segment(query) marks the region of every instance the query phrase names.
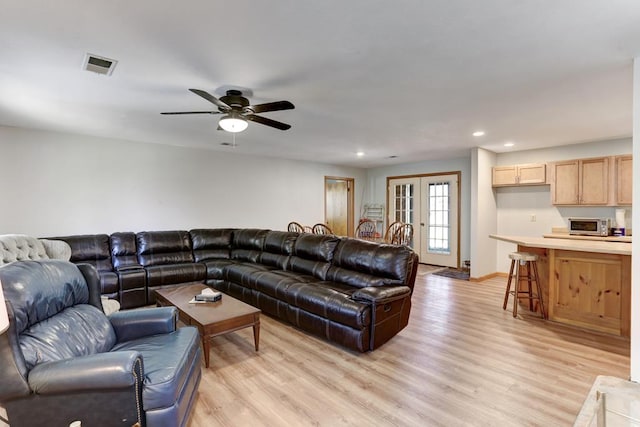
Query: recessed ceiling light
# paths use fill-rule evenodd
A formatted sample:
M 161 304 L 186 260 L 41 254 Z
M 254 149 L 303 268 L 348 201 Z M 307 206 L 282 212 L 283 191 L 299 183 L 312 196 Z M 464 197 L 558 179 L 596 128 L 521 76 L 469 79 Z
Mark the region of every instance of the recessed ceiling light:
M 355 154 L 359 157 L 365 156 L 364 155 L 365 153 L 361 151 L 359 151 Z
M 514 143 L 512 142 L 508 142 L 504 143 L 505 148 L 506 147 L 510 147 L 514 146 Z
M 472 134 L 474 137 L 478 137 L 483 136 L 485 135 L 485 131 L 483 131 L 479 130 L 479 131 L 472 132 L 474 133 Z

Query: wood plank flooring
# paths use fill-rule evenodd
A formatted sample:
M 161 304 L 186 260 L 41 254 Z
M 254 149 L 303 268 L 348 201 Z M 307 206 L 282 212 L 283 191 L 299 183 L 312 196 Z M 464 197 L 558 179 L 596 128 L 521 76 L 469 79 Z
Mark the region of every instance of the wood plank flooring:
M 501 310 L 506 278 L 495 278 L 480 282 L 462 281 L 428 274 L 421 265 L 412 300 L 413 304 L 409 326 L 381 348 L 366 354 L 351 352 L 323 341 L 264 315 L 261 320 L 260 352 L 254 352 L 252 332 L 246 329 L 213 340 L 210 369 L 205 368 L 189 427 L 238 426 L 571 426 L 597 374 L 629 378 L 629 341 L 624 339 L 580 330 L 544 320 L 522 308 L 516 320 L 509 310 Z

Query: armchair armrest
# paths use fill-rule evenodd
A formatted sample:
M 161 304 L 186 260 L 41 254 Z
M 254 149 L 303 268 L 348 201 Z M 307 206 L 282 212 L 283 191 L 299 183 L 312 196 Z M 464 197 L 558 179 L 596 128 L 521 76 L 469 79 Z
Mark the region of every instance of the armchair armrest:
M 174 307 L 158 307 L 156 308 L 140 309 L 120 311 L 110 315 L 109 319 L 115 331 L 118 342 L 123 342 L 142 337 L 153 335 L 169 333 L 176 330 L 177 318 L 177 309 Z
M 394 286 L 390 287 L 380 286 L 372 286 L 370 287 L 366 287 L 359 289 L 351 295 L 355 301 L 367 302 L 374 305 L 388 303 L 388 302 L 403 298 L 411 294 L 411 289 L 406 286 Z
M 134 386 L 142 377 L 142 355 L 136 351 L 121 351 L 111 353 L 102 353 L 58 361 L 39 364 L 29 372 L 28 381 L 31 389 L 37 394 L 48 394 L 82 392 L 98 391 L 114 389 L 121 389 Z

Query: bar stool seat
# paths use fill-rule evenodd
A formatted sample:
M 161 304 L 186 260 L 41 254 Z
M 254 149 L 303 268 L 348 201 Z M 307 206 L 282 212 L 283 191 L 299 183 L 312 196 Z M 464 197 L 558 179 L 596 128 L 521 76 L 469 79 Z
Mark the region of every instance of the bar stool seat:
M 507 307 L 509 295 L 514 295 L 513 312 L 513 317 L 517 317 L 518 299 L 525 298 L 529 300 L 529 310 L 533 312 L 533 301 L 538 300 L 542 317 L 546 320 L 547 316 L 544 306 L 537 266 L 538 255 L 527 252 L 511 252 L 509 256 L 511 263 L 508 281 L 503 304 L 503 311 Z M 527 290 L 521 290 L 520 285 L 521 281 L 525 281 L 529 284 Z M 526 265 L 526 275 L 521 275 L 521 267 Z M 515 283 L 514 290 L 511 290 L 512 281 L 515 276 Z M 535 282 L 536 288 L 536 294 L 533 294 L 533 282 Z

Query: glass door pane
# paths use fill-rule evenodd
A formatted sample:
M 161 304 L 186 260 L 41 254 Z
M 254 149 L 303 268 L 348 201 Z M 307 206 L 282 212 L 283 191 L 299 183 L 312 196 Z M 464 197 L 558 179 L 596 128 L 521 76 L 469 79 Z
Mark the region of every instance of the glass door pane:
M 428 229 L 427 233 L 428 251 L 443 254 L 450 254 L 451 250 L 451 227 L 449 222 L 450 212 L 450 186 L 449 182 L 436 182 L 434 183 L 429 183 L 427 188 L 428 210 Z
M 415 202 L 414 191 L 414 184 L 400 184 L 395 186 L 395 193 L 394 213 L 393 217 L 394 221 L 400 221 L 406 223 L 413 223 Z

